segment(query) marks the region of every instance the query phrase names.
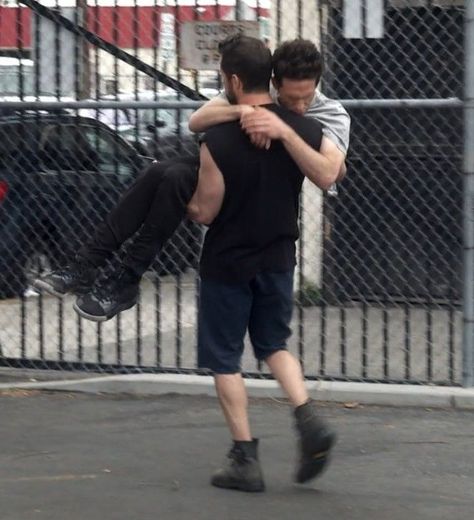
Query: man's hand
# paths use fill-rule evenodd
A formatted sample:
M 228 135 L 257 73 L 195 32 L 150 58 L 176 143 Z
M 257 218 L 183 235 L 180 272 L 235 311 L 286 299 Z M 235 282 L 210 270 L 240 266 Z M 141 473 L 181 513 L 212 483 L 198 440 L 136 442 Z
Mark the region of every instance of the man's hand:
M 240 119 L 241 119 L 245 116 L 255 113 L 255 109 L 252 105 L 248 105 L 242 104 L 241 105 L 237 105 L 239 109 L 240 115 Z
M 250 140 L 253 145 L 258 148 L 268 150 L 270 147 L 271 143 L 271 139 L 266 136 L 265 134 L 261 133 L 254 133 L 249 135 Z
M 263 134 L 256 132 L 248 135 L 252 144 L 258 148 L 263 148 L 268 149 L 271 143 L 271 139 L 268 138 Z M 255 114 L 256 108 L 250 105 L 239 105 L 240 109 L 240 121 L 252 114 Z
M 274 113 L 262 107 L 256 107 L 253 113 L 248 113 L 242 116 L 240 121 L 242 129 L 249 135 L 252 142 L 256 139 L 261 143 L 265 140 L 266 147 L 268 148 L 270 140 L 274 139 L 278 140 L 283 138 L 291 129 L 287 124 Z

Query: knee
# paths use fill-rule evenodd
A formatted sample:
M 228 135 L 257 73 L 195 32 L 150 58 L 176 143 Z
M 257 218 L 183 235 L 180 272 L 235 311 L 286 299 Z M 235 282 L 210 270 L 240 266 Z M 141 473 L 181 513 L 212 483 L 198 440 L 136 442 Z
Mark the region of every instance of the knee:
M 198 175 L 198 169 L 185 164 L 175 164 L 169 166 L 163 173 L 163 182 L 167 183 L 171 187 L 173 187 L 177 190 L 192 193 L 195 191 L 197 185 Z
M 164 178 L 166 169 L 161 164 L 157 162 L 153 162 L 145 169 L 139 180 L 144 184 L 145 184 L 151 189 L 156 189 L 161 182 Z

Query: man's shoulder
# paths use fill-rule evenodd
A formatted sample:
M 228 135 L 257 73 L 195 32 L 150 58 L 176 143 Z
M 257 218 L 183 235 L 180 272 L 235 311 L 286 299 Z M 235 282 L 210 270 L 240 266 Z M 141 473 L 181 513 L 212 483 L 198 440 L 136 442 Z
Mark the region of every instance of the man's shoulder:
M 210 127 L 206 130 L 206 134 L 208 132 L 213 132 L 226 131 L 233 130 L 241 128 L 240 127 L 239 121 L 235 120 L 236 121 L 230 121 L 216 124 Z
M 334 142 L 339 149 L 345 154 L 347 153 L 350 137 L 350 127 L 351 121 L 348 113 L 341 103 L 337 100 L 331 99 L 321 93 L 317 92 L 314 99 L 307 112 L 308 118 L 317 119 L 323 126 L 323 131 L 324 135 Z
M 241 133 L 240 125 L 238 121 L 231 121 L 217 124 L 207 129 L 203 137 L 203 140 L 206 141 L 210 139 L 215 140 L 227 139 L 229 135 L 234 135 L 237 133 Z
M 318 119 L 324 126 L 331 125 L 334 123 L 339 124 L 348 128 L 350 127 L 350 116 L 340 101 L 330 98 L 319 92 L 317 92 L 312 102 L 307 111 L 306 115 Z
M 311 110 L 320 111 L 347 114 L 347 112 L 340 101 L 338 100 L 327 97 L 326 95 L 318 91 L 315 96 L 314 99 L 309 108 L 310 112 Z

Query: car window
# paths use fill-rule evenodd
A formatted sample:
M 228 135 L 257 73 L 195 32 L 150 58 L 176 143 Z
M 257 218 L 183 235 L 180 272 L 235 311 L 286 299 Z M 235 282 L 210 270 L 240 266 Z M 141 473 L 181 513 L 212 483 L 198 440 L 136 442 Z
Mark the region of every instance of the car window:
M 0 168 L 7 168 L 9 164 L 10 157 L 14 150 L 19 146 L 21 142 L 19 138 L 17 130 L 15 126 L 9 125 L 0 125 Z
M 115 135 L 103 128 L 90 125 L 81 125 L 80 129 L 88 146 L 93 149 L 97 157 L 97 164 L 100 171 L 108 174 L 131 175 L 134 171 L 133 154 L 131 149 L 127 146 Z
M 51 123 L 45 125 L 42 130 L 39 146 L 40 158 L 44 167 L 48 169 L 57 170 L 77 170 L 98 171 L 97 154 L 92 146 L 87 142 L 79 129 L 75 126 L 69 124 Z
M 30 122 L 17 121 L 0 124 L 0 167 L 10 169 L 17 172 L 20 167 L 22 171 L 36 169 L 38 161 L 37 154 L 37 144 L 38 128 L 35 122 Z
M 2 124 L 0 127 L 0 164 L 7 164 L 11 156 L 19 149 L 21 149 L 22 137 L 19 125 L 17 124 Z

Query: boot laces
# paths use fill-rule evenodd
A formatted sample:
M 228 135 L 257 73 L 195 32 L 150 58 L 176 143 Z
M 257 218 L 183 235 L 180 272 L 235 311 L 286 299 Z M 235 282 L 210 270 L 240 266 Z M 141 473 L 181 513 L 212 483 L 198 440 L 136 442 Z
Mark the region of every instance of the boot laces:
M 81 278 L 89 272 L 90 268 L 84 264 L 78 263 L 72 263 L 54 272 L 59 276 L 62 277 L 68 276 L 74 278 Z
M 245 453 L 242 449 L 237 448 L 233 447 L 230 451 L 227 456 L 232 462 L 237 464 L 240 465 L 245 464 L 249 462 L 249 460 Z
M 109 273 L 97 282 L 93 287 L 92 292 L 95 298 L 100 301 L 105 301 L 114 300 L 120 293 L 127 284 L 132 283 L 131 277 L 125 268 L 121 268 L 115 273 Z

